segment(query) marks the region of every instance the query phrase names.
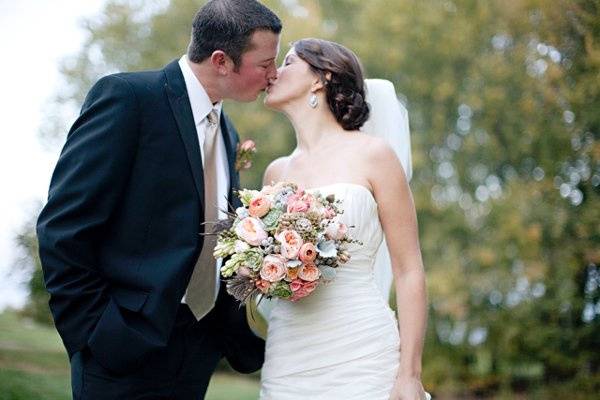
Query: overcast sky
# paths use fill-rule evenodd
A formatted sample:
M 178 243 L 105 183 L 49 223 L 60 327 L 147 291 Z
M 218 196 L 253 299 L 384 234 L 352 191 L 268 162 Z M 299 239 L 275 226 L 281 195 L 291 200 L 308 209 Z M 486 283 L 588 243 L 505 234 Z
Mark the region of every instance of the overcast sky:
M 19 228 L 35 208 L 36 203 L 45 199 L 52 169 L 57 158 L 59 149 L 45 150 L 38 141 L 38 134 L 44 105 L 59 88 L 58 64 L 63 57 L 76 53 L 85 37 L 85 32 L 79 28 L 82 18 L 94 16 L 100 11 L 105 0 L 68 1 L 64 0 L 0 0 L 0 40 L 2 89 L 0 93 L 0 254 L 0 310 L 8 305 L 17 307 L 23 304 L 26 292 L 17 284 L 18 279 L 9 273 L 16 257 L 14 238 Z

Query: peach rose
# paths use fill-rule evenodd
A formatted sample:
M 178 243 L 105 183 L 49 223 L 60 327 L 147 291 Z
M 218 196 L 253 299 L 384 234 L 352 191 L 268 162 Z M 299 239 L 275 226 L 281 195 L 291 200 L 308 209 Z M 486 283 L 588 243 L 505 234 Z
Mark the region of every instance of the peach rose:
M 271 207 L 271 203 L 267 197 L 261 194 L 252 199 L 249 204 L 249 214 L 254 217 L 260 218 L 264 216 L 269 212 Z
M 292 230 L 283 230 L 276 238 L 281 244 L 281 248 L 280 252 L 285 258 L 290 259 L 296 259 L 301 248 L 304 243 L 300 235 L 296 231 Z
M 269 281 L 261 279 L 257 279 L 259 280 L 256 280 L 255 285 L 262 293 L 266 294 L 268 291 L 271 285 L 271 284 Z
M 236 271 L 237 274 L 244 277 L 248 277 L 251 275 L 251 271 L 248 267 L 244 266 L 240 266 Z
M 343 223 L 336 221 L 334 221 L 328 225 L 325 231 L 326 235 L 330 238 L 335 240 L 339 240 L 343 238 L 347 233 L 348 231 L 348 227 Z
M 286 274 L 285 258 L 277 255 L 268 255 L 264 258 L 260 273 L 261 278 L 269 282 L 276 282 L 282 280 Z
M 312 243 L 308 242 L 303 244 L 299 251 L 298 257 L 301 261 L 305 263 L 309 263 L 315 260 L 317 256 L 317 251 L 315 247 Z
M 301 267 L 301 268 L 298 274 L 298 277 L 308 282 L 312 282 L 317 280 L 320 276 L 320 270 L 313 264 L 306 264 Z
M 253 217 L 246 217 L 240 221 L 235 229 L 235 232 L 238 236 L 251 245 L 256 246 L 260 245 L 262 241 L 269 237 L 264 229 L 264 225 L 261 220 Z

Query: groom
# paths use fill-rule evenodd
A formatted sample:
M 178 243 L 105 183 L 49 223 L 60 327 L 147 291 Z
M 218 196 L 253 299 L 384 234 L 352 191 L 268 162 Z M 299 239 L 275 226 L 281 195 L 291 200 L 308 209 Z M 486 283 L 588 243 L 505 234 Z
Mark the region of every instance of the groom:
M 79 116 L 70 131 L 51 180 L 48 201 L 39 218 L 37 228 L 42 265 L 54 320 L 71 360 L 73 398 L 78 399 L 203 399 L 211 375 L 221 357 L 226 357 L 233 368 L 245 374 L 258 370 L 263 363 L 264 342 L 253 334 L 246 323 L 245 312 L 225 292 L 218 279 L 219 264 L 212 258 L 213 237 L 203 235 L 205 222 L 216 221 L 240 180 L 234 167 L 238 134 L 221 108 L 223 98 L 246 102 L 255 100 L 276 75 L 275 59 L 278 53 L 281 22 L 275 14 L 255 0 L 211 0 L 199 10 L 193 22 L 191 42 L 187 54 L 158 71 L 116 74 L 100 79 L 89 92 Z

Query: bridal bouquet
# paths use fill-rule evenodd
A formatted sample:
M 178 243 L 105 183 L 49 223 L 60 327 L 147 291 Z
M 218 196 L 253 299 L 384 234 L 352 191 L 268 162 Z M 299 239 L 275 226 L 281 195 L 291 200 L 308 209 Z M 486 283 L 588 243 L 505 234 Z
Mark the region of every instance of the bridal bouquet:
M 215 258 L 230 257 L 221 268 L 221 275 L 227 282 L 227 292 L 243 303 L 252 296 L 261 294 L 269 298 L 275 297 L 295 301 L 307 296 L 318 286 L 333 280 L 336 275 L 336 268 L 351 259 L 346 249 L 349 243 L 360 243 L 348 236 L 348 227 L 336 218 L 342 213 L 341 202 L 332 195 L 324 197 L 318 192 L 308 193 L 292 183 L 278 183 L 272 186 L 265 186 L 260 191 L 244 189 L 237 192 L 243 205 L 230 215 L 228 222 L 220 231 L 214 253 Z

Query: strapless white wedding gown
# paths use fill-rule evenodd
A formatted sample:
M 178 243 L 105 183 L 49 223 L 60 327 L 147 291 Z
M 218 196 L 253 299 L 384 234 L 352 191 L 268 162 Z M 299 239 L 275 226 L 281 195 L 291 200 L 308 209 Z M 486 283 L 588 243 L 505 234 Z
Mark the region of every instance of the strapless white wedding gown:
M 373 267 L 376 255 L 383 238 L 382 228 L 378 219 L 377 204 L 371 193 L 366 187 L 357 184 L 339 183 L 312 189 L 326 195 L 333 194 L 343 202 L 342 222 L 353 227 L 350 231 L 353 237 L 363 242 L 363 246 L 353 245 L 349 249 L 351 260 L 338 268 L 335 280 L 328 285 L 318 287 L 311 295 L 296 302 L 276 301 L 268 318 L 269 325 L 267 337 L 265 361 L 261 375 L 260 400 L 297 400 L 301 399 L 322 400 L 388 400 L 398 371 L 400 359 L 400 342 L 397 321 L 375 282 Z

